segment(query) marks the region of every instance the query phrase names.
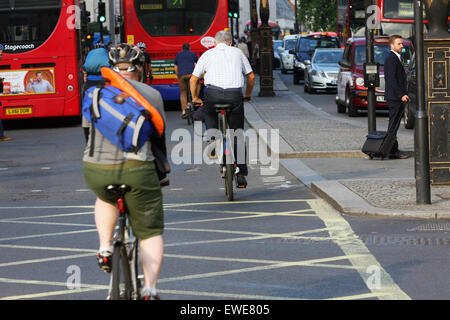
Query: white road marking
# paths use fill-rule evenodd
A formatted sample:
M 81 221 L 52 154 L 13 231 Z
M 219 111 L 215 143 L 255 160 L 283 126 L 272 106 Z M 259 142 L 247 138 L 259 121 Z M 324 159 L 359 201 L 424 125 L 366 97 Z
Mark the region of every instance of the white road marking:
M 372 266 L 376 266 L 380 269 L 381 288 L 377 289 L 368 287 L 379 299 L 384 299 L 395 300 L 399 299 L 404 300 L 409 300 L 410 298 L 393 280 L 367 248 L 364 243 L 354 233 L 349 223 L 333 208 L 323 200 L 308 200 L 311 207 L 330 230 L 328 231 L 333 240 L 343 251 L 347 256 L 352 265 L 356 267 L 361 277 L 367 285 L 369 278 L 371 274 L 366 272 L 367 268 Z

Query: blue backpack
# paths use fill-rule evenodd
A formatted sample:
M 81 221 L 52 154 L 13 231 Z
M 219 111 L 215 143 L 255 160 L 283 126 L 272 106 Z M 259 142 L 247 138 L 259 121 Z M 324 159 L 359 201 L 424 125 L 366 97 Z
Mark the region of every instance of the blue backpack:
M 108 140 L 124 152 L 137 152 L 143 145 L 156 131 L 151 119 L 150 113 L 132 98 L 116 87 L 109 85 L 104 87 L 102 82 L 100 86 L 89 88 L 83 100 L 82 114 L 91 124 L 92 128 L 91 132 L 92 136 L 90 154 L 93 157 L 93 151 L 95 135 L 95 127 Z

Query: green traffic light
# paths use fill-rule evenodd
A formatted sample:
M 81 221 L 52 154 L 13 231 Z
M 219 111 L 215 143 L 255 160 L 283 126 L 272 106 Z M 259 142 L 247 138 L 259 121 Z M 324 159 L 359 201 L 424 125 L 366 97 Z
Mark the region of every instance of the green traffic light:
M 228 15 L 230 17 L 234 16 L 233 15 L 232 12 L 229 12 Z
M 100 16 L 99 18 L 99 22 L 103 22 L 102 23 L 106 21 L 106 17 L 104 16 Z
M 233 14 L 234 18 L 238 18 L 239 16 L 239 14 L 237 13 L 235 13 Z

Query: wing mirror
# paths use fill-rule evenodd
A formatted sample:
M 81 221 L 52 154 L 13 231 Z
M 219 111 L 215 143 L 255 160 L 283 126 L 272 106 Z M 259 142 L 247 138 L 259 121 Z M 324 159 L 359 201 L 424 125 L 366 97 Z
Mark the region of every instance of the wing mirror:
M 340 60 L 338 63 L 341 67 L 349 69 L 351 66 L 350 62 L 346 60 Z

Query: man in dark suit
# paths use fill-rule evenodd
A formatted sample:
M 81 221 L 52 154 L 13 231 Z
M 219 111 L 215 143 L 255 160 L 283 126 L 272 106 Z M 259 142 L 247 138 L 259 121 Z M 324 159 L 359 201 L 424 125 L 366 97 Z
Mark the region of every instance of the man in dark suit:
M 401 36 L 397 35 L 392 35 L 389 40 L 391 50 L 385 60 L 384 66 L 385 88 L 385 98 L 387 101 L 389 109 L 389 119 L 388 132 L 393 133 L 396 140 L 390 153 L 390 157 L 396 159 L 407 159 L 409 156 L 398 149 L 397 132 L 399 128 L 405 105 L 404 105 L 409 99 L 407 92 L 407 77 L 401 62 L 401 54 L 403 47 L 403 40 Z

